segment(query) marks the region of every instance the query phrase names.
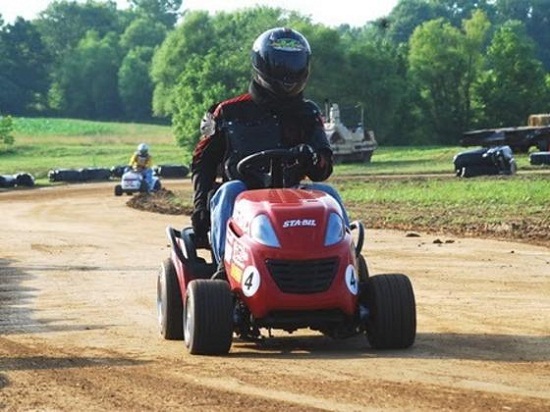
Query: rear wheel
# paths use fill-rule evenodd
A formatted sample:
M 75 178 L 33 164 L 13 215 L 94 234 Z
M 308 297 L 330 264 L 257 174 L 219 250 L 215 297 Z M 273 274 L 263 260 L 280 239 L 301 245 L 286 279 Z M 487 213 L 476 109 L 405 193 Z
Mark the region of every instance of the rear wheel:
M 387 274 L 370 277 L 367 286 L 366 298 L 369 315 L 366 325 L 367 338 L 371 346 L 376 349 L 401 349 L 410 347 L 414 343 L 416 332 L 416 310 L 414 293 L 411 282 L 407 276 L 400 274 Z
M 186 299 L 184 307 L 184 337 L 186 346 L 191 354 L 216 355 L 228 354 L 231 346 L 233 331 L 233 300 L 229 285 L 226 281 L 205 279 L 192 280 L 188 285 Z
M 162 263 L 157 280 L 157 308 L 160 333 L 163 338 L 169 340 L 179 340 L 183 339 L 183 305 L 177 274 L 172 260 L 169 258 Z
M 121 185 L 116 185 L 114 189 L 114 192 L 115 196 L 120 196 L 124 193 L 123 192 Z

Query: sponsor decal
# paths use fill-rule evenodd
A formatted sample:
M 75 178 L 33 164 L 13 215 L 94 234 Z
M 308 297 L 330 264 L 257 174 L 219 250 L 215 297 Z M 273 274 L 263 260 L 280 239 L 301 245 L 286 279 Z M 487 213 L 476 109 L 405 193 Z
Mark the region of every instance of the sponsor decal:
M 230 276 L 238 282 L 241 283 L 243 271 L 242 269 L 232 264 L 230 270 Z
M 241 268 L 244 268 L 247 261 L 248 261 L 249 257 L 246 249 L 240 243 L 236 242 L 233 244 L 232 259 L 233 263 Z
M 283 228 L 300 227 L 316 227 L 317 223 L 315 219 L 290 219 L 292 220 L 287 220 L 283 222 Z
M 278 50 L 295 52 L 304 50 L 304 45 L 297 40 L 290 38 L 280 38 L 272 41 L 271 45 L 274 49 Z

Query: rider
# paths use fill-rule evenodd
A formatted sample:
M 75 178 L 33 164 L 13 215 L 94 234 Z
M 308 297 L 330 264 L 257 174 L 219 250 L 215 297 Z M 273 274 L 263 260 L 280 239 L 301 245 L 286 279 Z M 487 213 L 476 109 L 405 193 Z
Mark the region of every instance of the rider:
M 253 76 L 248 92 L 212 106 L 201 121 L 201 138 L 194 150 L 191 168 L 194 188 L 194 209 L 191 219 L 197 247 L 209 247 L 208 231 L 212 222 L 210 243 L 219 268 L 215 277 L 223 277 L 223 257 L 225 245 L 226 223 L 231 216 L 236 198 L 242 191 L 259 187 L 251 178 L 239 175 L 236 169 L 237 163 L 246 156 L 259 151 L 278 148 L 289 148 L 298 155 L 299 162 L 285 176 L 285 186 L 296 186 L 306 176 L 313 182 L 325 181 L 332 173 L 332 151 L 324 130 L 319 108 L 316 104 L 302 97 L 309 76 L 311 51 L 309 43 L 304 36 L 295 30 L 287 28 L 274 28 L 264 32 L 254 42 L 251 53 Z M 334 188 L 321 182 L 300 185 L 324 191 L 331 195 L 342 205 L 340 197 Z M 219 170 L 223 170 L 222 175 L 223 184 L 214 192 Z M 341 206 L 346 224 L 350 225 L 345 209 Z
M 140 143 L 137 147 L 137 149 L 130 159 L 129 166 L 133 169 L 140 172 L 144 178 L 146 183 L 148 187 L 148 191 L 151 191 L 153 187 L 153 173 L 152 169 L 153 161 L 152 157 L 149 152 L 149 146 L 144 143 Z

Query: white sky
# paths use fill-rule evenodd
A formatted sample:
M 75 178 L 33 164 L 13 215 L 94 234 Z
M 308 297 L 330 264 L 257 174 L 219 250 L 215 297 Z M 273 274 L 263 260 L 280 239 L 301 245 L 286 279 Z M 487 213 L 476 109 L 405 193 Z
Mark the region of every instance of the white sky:
M 367 22 L 388 15 L 399 0 L 265 0 L 183 0 L 183 8 L 193 10 L 207 10 L 212 13 L 219 11 L 230 11 L 260 5 L 264 5 L 297 11 L 306 16 L 311 17 L 312 21 L 330 26 L 336 26 L 347 23 L 353 26 L 362 26 Z M 18 15 L 29 20 L 34 18 L 37 14 L 45 9 L 52 0 L 0 0 L 0 13 L 6 23 L 12 23 Z M 125 0 L 116 0 L 119 8 L 125 8 L 129 3 Z

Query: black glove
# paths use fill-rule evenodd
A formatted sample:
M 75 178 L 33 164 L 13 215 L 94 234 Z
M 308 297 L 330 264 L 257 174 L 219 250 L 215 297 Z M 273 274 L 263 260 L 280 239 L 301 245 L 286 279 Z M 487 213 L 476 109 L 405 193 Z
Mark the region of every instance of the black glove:
M 297 162 L 305 168 L 309 168 L 317 164 L 318 158 L 317 154 L 311 146 L 307 144 L 300 144 L 290 149 L 292 153 L 296 156 Z
M 208 233 L 210 226 L 210 215 L 207 210 L 203 209 L 197 209 L 192 212 L 191 221 L 192 226 L 195 236 L 195 244 L 197 248 L 209 248 Z

